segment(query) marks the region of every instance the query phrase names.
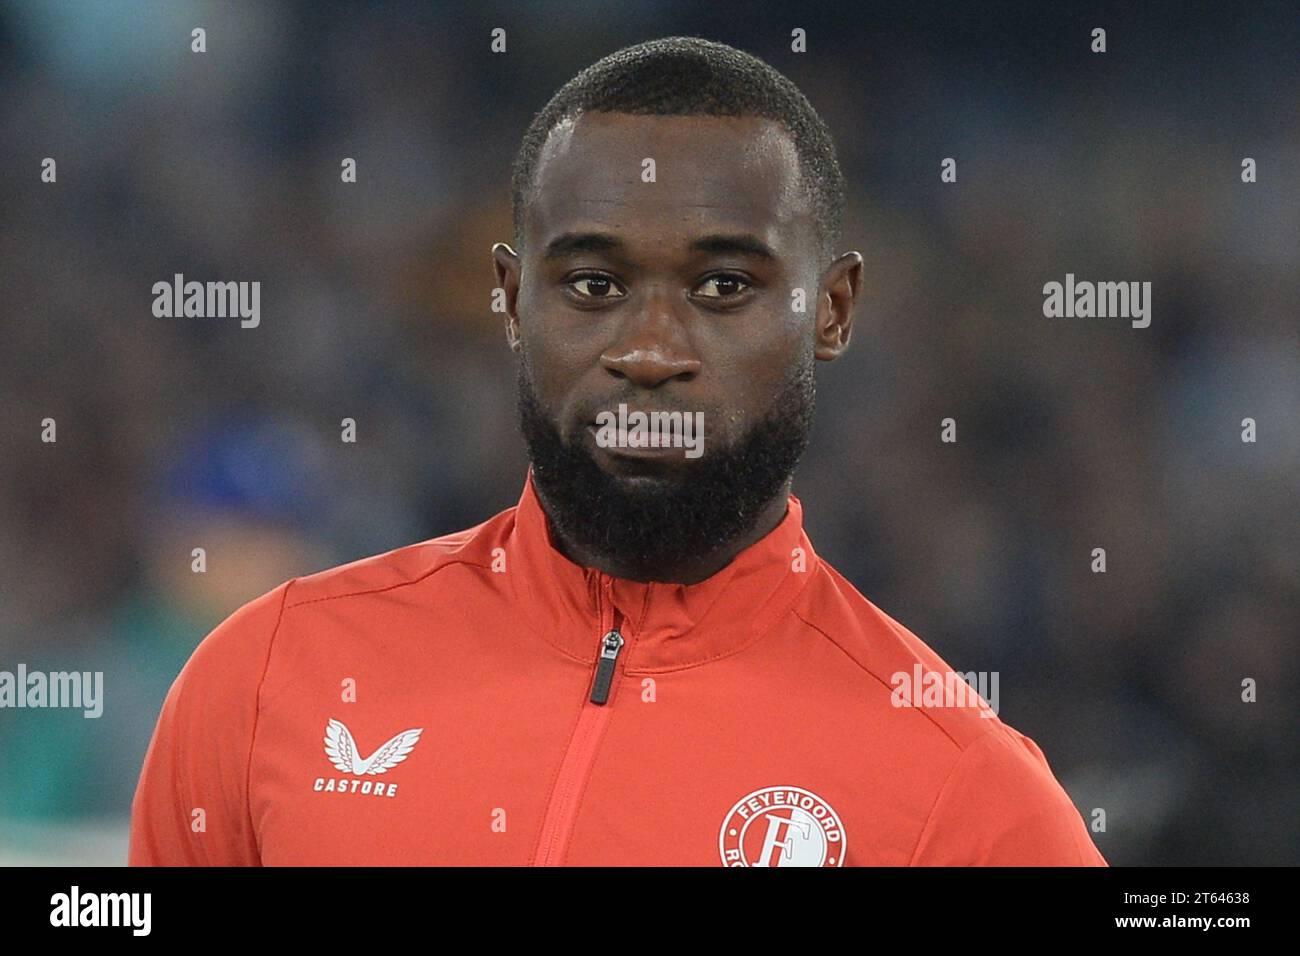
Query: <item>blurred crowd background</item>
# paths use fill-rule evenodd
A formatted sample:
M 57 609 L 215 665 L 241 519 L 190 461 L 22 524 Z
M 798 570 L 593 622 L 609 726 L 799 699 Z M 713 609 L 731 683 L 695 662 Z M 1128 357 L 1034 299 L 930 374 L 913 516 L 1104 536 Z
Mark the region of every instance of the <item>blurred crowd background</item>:
M 0 710 L 0 863 L 122 863 L 133 787 L 165 692 L 199 639 L 239 605 L 291 577 L 473 525 L 517 501 L 526 467 L 514 409 L 513 359 L 491 305 L 491 243 L 511 239 L 508 168 L 530 118 L 566 79 L 601 56 L 642 39 L 686 34 L 724 41 L 765 58 L 802 88 L 833 130 L 851 191 L 842 246 L 863 252 L 867 276 L 851 351 L 819 371 L 817 428 L 795 483 L 814 545 L 870 599 L 923 638 L 956 669 L 1000 672 L 1001 717 L 1038 742 L 1087 821 L 1103 807 L 1107 830 L 1093 837 L 1111 864 L 1298 863 L 1297 639 L 1300 635 L 1300 424 L 1300 21 L 1292 4 L 1046 5 L 583 3 L 377 4 L 6 0 L 0 21 L 0 669 L 104 671 L 106 708 L 97 721 L 73 711 Z M 237 319 L 156 319 L 151 286 L 173 277 L 261 281 L 261 326 L 242 330 Z M 1152 321 L 1044 318 L 1042 285 L 1077 278 L 1153 283 Z M 957 159 L 958 183 L 940 183 L 942 158 Z M 1089 52 L 1093 27 L 1107 29 L 1107 53 Z M 938 441 L 943 418 L 957 420 L 957 444 Z M 57 159 L 57 184 L 40 182 L 42 158 Z M 342 158 L 357 159 L 357 183 L 340 182 Z M 207 549 L 207 573 L 191 572 L 191 548 Z M 189 51 L 193 27 L 207 30 L 207 53 Z M 792 28 L 807 30 L 807 53 L 790 52 Z M 1257 160 L 1258 183 L 1241 182 L 1242 158 Z M 357 443 L 339 441 L 343 417 L 356 419 Z M 489 51 L 494 27 L 507 30 L 507 53 Z M 57 420 L 57 444 L 39 441 L 45 417 Z M 1258 702 L 1242 703 L 1242 679 L 1258 682 Z M 1244 417 L 1257 421 L 1258 442 L 1241 442 Z M 1107 572 L 1091 572 L 1095 547 L 1106 548 Z

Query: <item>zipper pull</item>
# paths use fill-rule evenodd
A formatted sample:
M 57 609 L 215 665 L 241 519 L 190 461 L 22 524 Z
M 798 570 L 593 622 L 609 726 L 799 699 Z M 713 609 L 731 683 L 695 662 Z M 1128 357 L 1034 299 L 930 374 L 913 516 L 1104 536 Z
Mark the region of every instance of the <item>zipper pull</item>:
M 593 704 L 603 705 L 607 702 L 617 659 L 625 640 L 616 628 L 604 635 L 597 669 L 590 699 Z

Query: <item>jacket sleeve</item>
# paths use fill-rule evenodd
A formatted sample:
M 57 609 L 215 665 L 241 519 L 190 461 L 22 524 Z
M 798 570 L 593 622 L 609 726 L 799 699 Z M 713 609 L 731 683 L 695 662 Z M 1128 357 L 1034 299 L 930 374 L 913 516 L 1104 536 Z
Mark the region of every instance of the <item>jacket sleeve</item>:
M 132 804 L 128 860 L 130 866 L 260 866 L 260 856 L 249 808 L 249 765 L 258 712 L 258 695 L 289 586 L 288 582 L 236 610 L 200 643 L 169 690 L 150 743 Z
M 924 827 L 910 865 L 919 866 L 1108 866 L 1092 841 L 1082 817 L 1052 773 L 1042 752 L 1033 741 L 1003 724 L 984 733 L 963 751 L 942 788 Z

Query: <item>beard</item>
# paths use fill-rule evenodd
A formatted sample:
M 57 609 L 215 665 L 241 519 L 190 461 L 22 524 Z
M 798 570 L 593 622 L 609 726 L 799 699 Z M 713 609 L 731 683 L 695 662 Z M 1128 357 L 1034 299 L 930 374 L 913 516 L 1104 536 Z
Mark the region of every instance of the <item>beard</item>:
M 632 481 L 602 469 L 580 437 L 567 443 L 536 397 L 526 353 L 520 357 L 517 381 L 519 423 L 527 446 L 535 484 L 558 537 L 629 572 L 622 575 L 638 581 L 663 580 L 655 575 L 694 563 L 752 531 L 761 512 L 783 489 L 807 446 L 815 404 L 813 360 L 809 350 L 786 377 L 766 415 L 729 444 L 709 435 L 710 451 L 685 466 L 668 469 L 651 481 Z

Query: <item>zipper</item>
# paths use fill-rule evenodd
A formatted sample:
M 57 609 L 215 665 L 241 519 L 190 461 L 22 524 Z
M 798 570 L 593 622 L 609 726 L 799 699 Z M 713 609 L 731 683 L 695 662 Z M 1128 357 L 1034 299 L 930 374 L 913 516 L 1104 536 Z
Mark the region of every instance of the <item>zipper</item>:
M 590 703 L 604 706 L 607 702 L 610 688 L 618 656 L 624 644 L 624 639 L 616 626 L 604 635 L 596 673 L 589 699 Z
M 610 601 L 611 579 L 601 574 L 601 634 L 598 658 L 589 696 L 584 702 L 577 724 L 564 755 L 545 815 L 533 866 L 561 866 L 583 790 L 611 712 L 608 704 L 617 662 L 625 641 L 621 631 L 623 624 L 622 616 Z

